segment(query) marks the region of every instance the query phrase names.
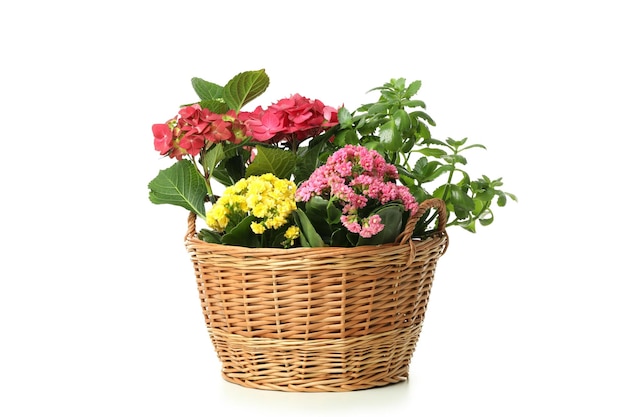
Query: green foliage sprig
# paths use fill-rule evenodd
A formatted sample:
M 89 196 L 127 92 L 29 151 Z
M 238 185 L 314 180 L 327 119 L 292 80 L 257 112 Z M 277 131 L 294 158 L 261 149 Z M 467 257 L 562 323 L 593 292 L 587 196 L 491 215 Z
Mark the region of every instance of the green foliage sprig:
M 388 162 L 395 164 L 400 174 L 401 183 L 408 187 L 419 202 L 432 198 L 439 198 L 445 201 L 449 216 L 446 226 L 459 226 L 471 232 L 476 232 L 477 221 L 482 227 L 491 224 L 494 219 L 492 204 L 503 207 L 509 199 L 518 201 L 514 194 L 501 190 L 502 178 L 492 179 L 486 175 L 473 178 L 463 167 L 468 164 L 467 151 L 474 148 L 487 149 L 483 144 L 467 144 L 467 138 L 456 140 L 450 138 L 439 140 L 432 137 L 430 127 L 437 124 L 425 111 L 426 106 L 424 102 L 415 98 L 421 87 L 421 81 L 414 81 L 408 84 L 405 78 L 398 78 L 370 90 L 381 92 L 377 102 L 361 105 L 353 114 L 341 108 L 338 115 L 342 130 L 337 133 L 335 145 L 360 144 L 383 154 Z M 433 218 L 424 218 L 417 226 L 414 235 L 424 235 L 432 225 Z

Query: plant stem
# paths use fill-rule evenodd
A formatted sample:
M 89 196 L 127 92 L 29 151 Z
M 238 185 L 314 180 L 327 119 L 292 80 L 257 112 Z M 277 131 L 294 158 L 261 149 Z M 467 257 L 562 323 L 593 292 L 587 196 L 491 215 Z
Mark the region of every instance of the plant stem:
M 449 185 L 451 184 L 454 173 L 456 169 L 455 167 L 455 163 L 453 161 L 452 165 L 452 169 L 449 174 L 448 177 L 442 196 L 442 200 L 447 201 L 449 189 Z

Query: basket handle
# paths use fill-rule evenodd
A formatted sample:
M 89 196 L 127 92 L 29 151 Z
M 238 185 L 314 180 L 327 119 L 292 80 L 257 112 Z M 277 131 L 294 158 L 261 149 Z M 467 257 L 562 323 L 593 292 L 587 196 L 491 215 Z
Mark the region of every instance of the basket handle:
M 419 203 L 419 207 L 418 210 L 414 216 L 410 217 L 404 229 L 396 239 L 396 243 L 404 244 L 410 241 L 415 227 L 419 219 L 430 209 L 436 209 L 438 218 L 437 226 L 434 232 L 438 234 L 445 233 L 445 228 L 447 220 L 447 213 L 445 201 L 437 198 L 431 198 Z
M 190 210 L 188 218 L 188 227 L 187 232 L 185 236 L 185 241 L 194 237 L 196 233 L 196 214 Z

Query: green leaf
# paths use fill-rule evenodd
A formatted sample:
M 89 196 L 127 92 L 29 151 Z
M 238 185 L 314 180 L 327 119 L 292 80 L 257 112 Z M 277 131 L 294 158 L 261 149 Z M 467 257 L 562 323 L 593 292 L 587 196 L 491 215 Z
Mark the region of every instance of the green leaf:
M 442 156 L 442 159 L 451 164 L 459 163 L 464 165 L 467 164 L 467 160 L 463 155 L 455 154 L 453 155 L 446 155 Z
M 338 109 L 337 117 L 340 125 L 343 128 L 351 127 L 353 122 L 352 116 L 350 112 L 343 106 Z
M 290 179 L 294 171 L 296 162 L 296 155 L 292 152 L 288 150 L 278 148 L 258 146 L 257 149 L 257 154 L 246 170 L 246 177 L 255 175 L 259 176 L 270 172 L 279 178 Z
M 434 120 L 426 113 L 422 111 L 414 111 L 416 112 L 412 112 L 411 115 L 417 118 L 420 118 L 426 121 L 432 126 L 436 126 L 436 124 Z
M 503 207 L 506 205 L 507 199 L 507 198 L 505 193 L 496 191 L 497 195 L 498 195 L 497 204 L 498 206 Z
M 448 154 L 443 150 L 442 149 L 432 148 L 422 148 L 417 151 L 426 156 L 431 156 L 436 158 L 440 158 Z
M 203 158 L 202 163 L 206 173 L 207 171 L 210 177 L 212 176 L 216 166 L 220 161 L 224 159 L 225 155 L 222 143 L 219 143 L 212 146 Z
M 390 120 L 381 126 L 379 134 L 380 139 L 380 143 L 384 145 L 385 149 L 392 152 L 398 151 L 402 146 L 402 139 L 394 121 Z
M 477 215 L 482 211 L 485 205 L 490 203 L 479 200 L 481 199 L 476 199 L 474 200 L 475 206 L 473 210 L 472 209 L 472 214 Z
M 214 83 L 206 81 L 197 77 L 191 79 L 192 86 L 199 98 L 203 101 L 211 101 L 215 100 L 222 99 L 223 95 L 223 87 Z
M 233 185 L 235 182 L 228 172 L 226 168 L 224 163 L 220 163 L 214 170 L 212 174 L 212 178 L 219 182 L 221 184 L 227 187 Z
M 465 138 L 461 140 L 458 141 L 451 138 L 447 138 L 446 141 L 448 144 L 454 148 L 458 149 L 459 148 L 467 141 L 467 138 Z
M 425 108 L 426 106 L 424 102 L 420 100 L 411 100 L 403 103 L 406 107 L 411 107 L 409 108 L 418 107 Z
M 204 203 L 208 191 L 204 177 L 198 171 L 191 161 L 183 159 L 166 169 L 160 171 L 158 175 L 148 184 L 150 190 L 149 197 L 150 201 L 156 204 L 170 204 L 180 206 L 192 212 L 205 220 L 205 208 Z
M 333 232 L 330 238 L 330 246 L 343 247 L 347 247 L 354 246 L 352 242 L 348 240 L 348 236 L 349 232 L 344 228 L 339 228 Z
M 400 151 L 404 154 L 409 154 L 413 148 L 414 148 L 417 141 L 417 138 L 414 136 L 411 137 L 405 140 Z
M 345 129 L 340 131 L 335 135 L 334 139 L 333 144 L 338 147 L 342 147 L 347 144 L 358 145 L 359 143 L 359 139 L 355 131 L 351 129 Z
M 417 135 L 425 140 L 431 140 L 431 133 L 429 127 L 424 123 L 419 122 L 417 130 Z
M 462 228 L 469 231 L 473 233 L 477 232 L 476 231 L 475 219 L 469 219 L 468 221 L 460 223 L 459 224 Z
M 459 150 L 460 151 L 464 151 L 468 149 L 475 148 L 480 148 L 485 150 L 487 149 L 484 145 L 478 144 L 474 144 L 467 146 Z
M 231 157 L 225 158 L 220 165 L 225 169 L 227 174 L 235 184 L 240 179 L 244 178 L 246 172 L 245 161 L 242 155 L 236 154 Z
M 421 183 L 430 182 L 436 179 L 441 176 L 444 172 L 448 172 L 453 170 L 453 167 L 450 165 L 440 165 L 442 166 L 438 166 L 428 175 L 426 175 L 421 178 Z M 428 165 L 438 163 L 435 161 L 431 161 Z
M 296 223 L 300 230 L 300 242 L 303 247 L 321 247 L 326 246 L 322 238 L 317 232 L 309 220 L 305 212 L 298 208 L 294 212 L 294 219 Z
M 224 98 L 229 107 L 237 112 L 247 103 L 261 95 L 266 90 L 269 85 L 269 78 L 263 69 L 255 71 L 247 71 L 238 74 L 229 81 L 224 88 Z
M 401 204 L 388 204 L 377 210 L 373 211 L 370 215 L 378 214 L 381 218 L 382 222 L 385 226 L 383 230 L 370 238 L 359 237 L 357 244 L 357 246 L 366 245 L 373 245 L 390 243 L 394 242 L 397 237 L 401 232 L 403 227 L 403 220 L 404 206 Z
M 324 242 L 329 242 L 332 235 L 339 225 L 342 212 L 334 204 L 319 196 L 313 196 L 305 203 L 300 203 L 299 207 L 306 215 L 314 229 L 321 237 Z
M 302 146 L 298 147 L 294 171 L 294 182 L 299 183 L 307 179 L 317 167 L 319 162 L 324 158 L 322 154 L 335 132 L 335 128 L 332 128 L 324 133 L 315 137 L 310 140 L 308 146 Z M 336 135 L 335 137 L 334 145 L 338 146 Z M 342 132 L 352 132 L 352 129 L 348 129 Z
M 420 80 L 415 80 L 417 81 L 414 81 L 408 86 L 404 95 L 405 98 L 410 98 L 416 94 L 418 94 L 417 93 L 421 87 L 422 83 Z
M 222 244 L 234 245 L 248 247 L 252 248 L 261 246 L 260 235 L 255 234 L 251 229 L 251 225 L 256 219 L 253 215 L 247 216 L 227 233 L 222 236 Z
M 428 138 L 427 140 L 425 137 L 424 143 L 427 145 L 436 145 L 448 148 L 451 148 L 446 143 L 440 140 L 432 138 Z
M 387 114 L 388 109 L 392 106 L 390 104 L 386 102 L 381 102 L 383 103 L 377 103 L 372 105 L 367 111 L 368 114 L 372 115 L 383 114 Z
M 475 198 L 486 202 L 490 201 L 494 198 L 495 194 L 495 190 L 493 188 L 487 187 L 479 190 L 477 190 Z
M 207 229 L 201 229 L 198 233 L 198 237 L 199 239 L 209 243 L 210 243 L 222 244 L 221 235 L 215 231 Z
M 459 187 L 454 184 L 449 184 L 449 188 L 450 192 L 448 201 L 453 205 L 455 214 L 460 218 L 466 218 L 470 212 L 474 210 L 475 206 L 474 200 L 470 197 Z
M 480 215 L 479 220 L 480 224 L 483 226 L 487 226 L 491 224 L 493 222 L 494 218 L 493 214 L 491 210 L 492 209 L 487 209 L 485 212 Z
M 393 115 L 393 119 L 395 123 L 398 130 L 404 132 L 411 128 L 411 122 L 409 117 L 406 111 L 402 109 L 398 109 L 400 110 L 395 111 Z
M 339 223 L 342 214 L 341 210 L 329 201 L 325 199 L 320 196 L 313 196 L 306 202 L 305 209 L 307 216 L 309 216 L 313 213 L 321 218 L 325 224 L 331 225 Z
M 206 108 L 210 110 L 212 112 L 218 114 L 222 114 L 226 113 L 229 109 L 226 103 L 222 100 L 204 100 L 200 101 L 200 103 L 201 108 Z

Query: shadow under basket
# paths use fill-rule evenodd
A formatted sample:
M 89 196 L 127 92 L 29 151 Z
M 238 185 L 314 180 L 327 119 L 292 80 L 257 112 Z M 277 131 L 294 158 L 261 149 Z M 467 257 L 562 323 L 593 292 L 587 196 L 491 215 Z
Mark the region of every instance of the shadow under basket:
M 420 204 L 419 212 L 411 218 L 396 243 L 373 246 L 276 249 L 243 247 L 206 243 L 196 237 L 196 215 L 190 213 L 185 244 L 193 262 L 202 309 L 212 343 L 222 364 L 222 375 L 225 380 L 245 387 L 269 390 L 311 392 L 351 391 L 383 386 L 408 379 L 409 366 L 422 326 L 438 259 L 444 254 L 448 244 L 445 203 L 437 199 L 429 199 Z M 428 238 L 417 240 L 410 237 L 418 219 L 431 212 L 438 216 L 437 227 Z

